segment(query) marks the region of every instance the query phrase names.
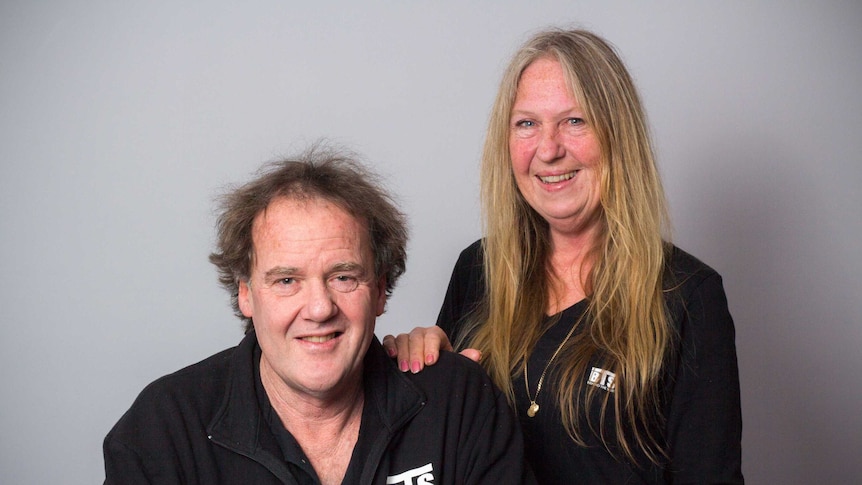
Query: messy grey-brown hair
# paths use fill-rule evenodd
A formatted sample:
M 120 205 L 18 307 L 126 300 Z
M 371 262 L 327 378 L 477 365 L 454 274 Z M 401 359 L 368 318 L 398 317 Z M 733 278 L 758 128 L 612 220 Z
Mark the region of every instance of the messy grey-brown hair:
M 265 165 L 253 180 L 228 192 L 220 198 L 221 213 L 217 220 L 217 248 L 208 258 L 217 267 L 220 282 L 229 292 L 234 313 L 245 322 L 245 332 L 253 329 L 251 319 L 242 314 L 238 301 L 239 283 L 249 279 L 254 260 L 254 249 L 252 231 L 254 220 L 274 199 L 283 197 L 300 200 L 323 199 L 336 205 L 363 223 L 368 231 L 374 258 L 375 277 L 385 277 L 385 292 L 390 296 L 398 279 L 405 272 L 408 231 L 405 215 L 397 209 L 393 198 L 380 184 L 379 177 L 360 164 L 357 155 L 347 150 L 330 147 L 319 142 L 299 155 Z

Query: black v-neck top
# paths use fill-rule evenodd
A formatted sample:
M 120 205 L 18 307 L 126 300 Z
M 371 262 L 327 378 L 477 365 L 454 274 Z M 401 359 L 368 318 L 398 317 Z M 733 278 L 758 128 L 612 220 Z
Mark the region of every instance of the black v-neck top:
M 613 441 L 615 425 L 612 409 L 602 418 L 600 408 L 604 395 L 597 394 L 589 411 L 594 427 L 604 427 L 611 441 L 604 444 L 597 433 L 584 426 L 586 446 L 578 446 L 565 432 L 557 404 L 554 373 L 564 358 L 559 354 L 549 368 L 540 393 L 536 396 L 537 383 L 550 358 L 570 330 L 586 312 L 586 299 L 576 303 L 556 316 L 557 320 L 540 338 L 528 360 L 530 394 L 535 397 L 540 411 L 532 418 L 525 413 L 530 403 L 522 374 L 513 379 L 516 412 L 523 430 L 527 459 L 541 484 L 606 484 L 743 483 L 741 468 L 741 415 L 734 325 L 728 310 L 721 278 L 714 270 L 675 246 L 671 252 L 666 273 L 667 301 L 673 325 L 677 335 L 671 357 L 665 363 L 661 408 L 665 423 L 654 431 L 665 441 L 668 458 L 657 464 L 641 456 L 633 461 L 626 460 Z M 477 241 L 462 252 L 454 269 L 437 323 L 454 343 L 461 337 L 465 321 L 481 302 L 485 292 L 481 241 Z M 597 386 L 599 393 L 614 392 L 613 372 L 596 357 L 584 375 L 585 381 Z M 584 320 L 574 332 L 584 332 L 590 323 Z

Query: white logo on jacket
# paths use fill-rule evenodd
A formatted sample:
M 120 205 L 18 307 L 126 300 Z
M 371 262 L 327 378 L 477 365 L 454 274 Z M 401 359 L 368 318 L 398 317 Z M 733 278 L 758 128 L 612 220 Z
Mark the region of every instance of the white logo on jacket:
M 588 384 L 599 388 L 609 392 L 615 392 L 615 373 L 595 367 L 592 367 L 588 380 Z
M 389 476 L 387 477 L 386 484 L 395 485 L 401 484 L 406 485 L 433 485 L 434 483 L 433 468 L 431 463 L 414 469 L 408 470 L 397 475 Z

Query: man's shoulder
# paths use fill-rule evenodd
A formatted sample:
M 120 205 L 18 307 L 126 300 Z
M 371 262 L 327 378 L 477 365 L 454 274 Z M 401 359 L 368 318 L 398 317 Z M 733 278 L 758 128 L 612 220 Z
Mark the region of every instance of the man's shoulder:
M 151 394 L 198 394 L 208 388 L 219 385 L 224 382 L 229 372 L 230 363 L 238 348 L 232 347 L 216 353 L 196 363 L 187 366 L 157 379 L 144 388 L 140 395 L 145 396 Z
M 185 420 L 192 416 L 196 416 L 202 420 L 207 420 L 214 414 L 222 402 L 230 372 L 230 364 L 237 350 L 237 346 L 219 352 L 201 361 L 159 378 L 148 385 L 141 391 L 129 409 L 120 419 L 111 434 L 123 434 L 130 431 L 135 432 L 143 427 L 150 428 L 169 425 L 178 420 Z
M 411 381 L 426 392 L 444 390 L 441 396 L 447 398 L 452 395 L 447 390 L 466 389 L 479 393 L 484 392 L 495 394 L 500 393 L 483 368 L 477 363 L 455 352 L 442 351 L 436 364 L 426 367 L 418 374 L 405 373 Z
M 474 361 L 455 352 L 449 351 L 441 351 L 438 363 L 440 370 L 446 369 L 455 370 L 459 370 L 470 374 L 487 378 L 487 375 L 481 365 Z M 427 368 L 432 368 L 435 366 L 431 366 Z

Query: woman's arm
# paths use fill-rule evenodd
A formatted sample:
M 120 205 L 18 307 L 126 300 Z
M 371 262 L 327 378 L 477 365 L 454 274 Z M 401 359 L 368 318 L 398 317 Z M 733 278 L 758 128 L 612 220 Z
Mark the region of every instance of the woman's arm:
M 733 320 L 729 312 L 721 277 L 714 271 L 683 297 L 683 304 L 679 315 L 679 351 L 672 377 L 672 390 L 667 418 L 667 434 L 670 463 L 667 470 L 675 483 L 711 483 L 742 484 L 741 459 L 741 419 L 740 392 Z

